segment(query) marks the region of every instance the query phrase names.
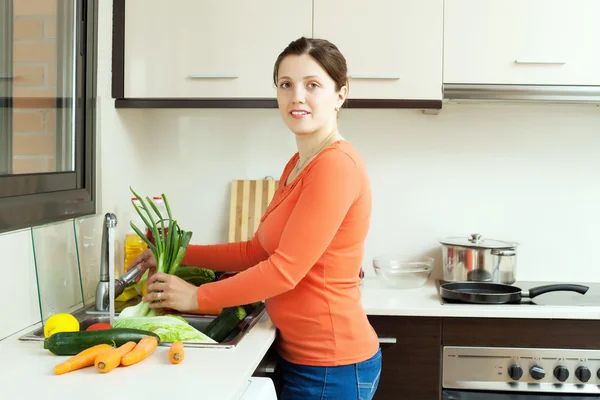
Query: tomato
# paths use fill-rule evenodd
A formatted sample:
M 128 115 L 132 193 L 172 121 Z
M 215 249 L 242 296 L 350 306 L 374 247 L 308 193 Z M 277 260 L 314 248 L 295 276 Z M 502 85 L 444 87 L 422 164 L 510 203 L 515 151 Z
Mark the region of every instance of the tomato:
M 96 323 L 91 325 L 85 330 L 87 331 L 104 330 L 108 329 L 112 329 L 112 326 L 108 323 Z

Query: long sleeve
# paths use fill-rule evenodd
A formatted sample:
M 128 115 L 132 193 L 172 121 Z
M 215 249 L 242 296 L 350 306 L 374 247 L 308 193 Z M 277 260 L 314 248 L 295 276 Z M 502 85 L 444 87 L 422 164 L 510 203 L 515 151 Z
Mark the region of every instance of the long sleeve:
M 301 192 L 283 230 L 276 250 L 265 260 L 229 279 L 200 286 L 197 295 L 198 303 L 205 307 L 225 307 L 250 303 L 270 298 L 294 289 L 297 285 L 322 256 L 337 233 L 349 209 L 358 196 L 360 181 L 357 177 L 357 167 L 353 159 L 345 153 L 331 151 L 321 154 L 303 177 Z
M 243 271 L 260 262 L 267 259 L 268 255 L 261 245 L 256 234 L 248 241 L 221 244 L 207 245 L 188 245 L 182 264 L 186 265 L 206 268 L 226 272 L 232 272 Z

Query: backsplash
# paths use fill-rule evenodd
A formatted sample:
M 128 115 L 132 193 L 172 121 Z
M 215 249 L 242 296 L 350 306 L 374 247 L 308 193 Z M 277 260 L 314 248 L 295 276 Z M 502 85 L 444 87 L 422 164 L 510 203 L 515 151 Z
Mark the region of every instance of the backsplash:
M 594 248 L 600 237 L 600 182 L 596 177 L 600 167 L 600 108 L 587 106 L 537 105 L 447 104 L 438 116 L 426 115 L 414 110 L 343 110 L 340 121 L 340 132 L 357 147 L 366 161 L 373 185 L 373 219 L 366 247 L 364 266 L 367 274 L 372 274 L 371 260 L 375 255 L 393 252 L 427 254 L 436 258 L 436 275 L 440 277 L 441 249 L 437 239 L 479 233 L 486 237 L 519 242 L 517 280 L 600 281 L 600 272 L 589 263 L 587 252 L 572 250 Z M 102 142 L 121 143 L 111 149 L 110 155 L 103 155 L 103 204 L 120 212 L 130 207 L 128 185 L 148 194 L 166 193 L 181 225 L 194 232 L 193 243 L 213 243 L 227 241 L 229 186 L 232 179 L 259 179 L 269 176 L 278 178 L 284 165 L 295 150 L 293 135 L 286 130 L 276 110 L 117 110 L 120 129 L 103 130 Z M 110 159 L 126 160 L 125 168 L 116 166 Z

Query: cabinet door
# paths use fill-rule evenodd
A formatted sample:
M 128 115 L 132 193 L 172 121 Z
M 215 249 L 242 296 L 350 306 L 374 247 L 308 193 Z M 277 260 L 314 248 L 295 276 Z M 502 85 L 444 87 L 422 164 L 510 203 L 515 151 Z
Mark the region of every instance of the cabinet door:
M 382 400 L 412 399 L 427 400 L 439 400 L 441 396 L 441 318 L 383 316 L 369 316 L 369 320 L 380 338 L 382 353 L 382 369 L 379 386 L 374 400 Z
M 127 0 L 125 14 L 125 97 L 152 98 L 275 98 L 276 92 L 272 80 L 273 66 L 279 53 L 292 41 L 301 36 L 311 37 L 312 24 L 312 2 L 308 0 L 293 1 L 285 0 L 231 0 L 225 1 L 203 0 L 178 0 L 167 2 L 160 0 Z
M 394 99 L 429 99 L 438 100 L 442 98 L 442 80 L 443 0 L 371 0 L 367 2 L 359 0 L 314 0 L 314 37 L 326 39 L 334 43 L 346 57 L 350 77 L 349 98 Z
M 444 38 L 444 83 L 526 84 L 585 85 L 600 85 L 600 24 L 598 20 L 600 13 L 600 0 L 445 0 Z

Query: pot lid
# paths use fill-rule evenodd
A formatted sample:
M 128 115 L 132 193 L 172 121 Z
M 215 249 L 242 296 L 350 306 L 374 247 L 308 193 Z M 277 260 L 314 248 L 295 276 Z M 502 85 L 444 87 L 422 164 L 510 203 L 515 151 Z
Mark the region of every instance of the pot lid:
M 514 242 L 489 239 L 484 239 L 481 234 L 471 234 L 470 237 L 452 237 L 441 240 L 440 243 L 446 245 L 458 246 L 474 248 L 496 249 L 513 248 L 517 246 L 518 244 Z

